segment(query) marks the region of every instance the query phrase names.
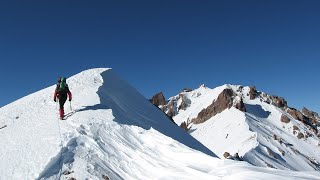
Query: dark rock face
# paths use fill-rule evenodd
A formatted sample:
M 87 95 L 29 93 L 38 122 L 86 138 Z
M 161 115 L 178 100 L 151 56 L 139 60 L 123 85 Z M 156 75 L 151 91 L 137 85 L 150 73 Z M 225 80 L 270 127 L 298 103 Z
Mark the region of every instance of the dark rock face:
M 302 112 L 305 116 L 309 117 L 320 118 L 318 114 L 318 113 L 311 111 L 304 107 L 303 106 Z
M 164 96 L 162 92 L 158 93 L 152 97 L 149 101 L 156 106 L 158 106 L 162 105 L 162 106 L 166 104 L 166 101 Z
M 243 102 L 243 101 L 242 97 L 241 100 L 237 103 L 234 105 L 234 107 L 243 112 L 246 112 L 246 108 Z
M 293 108 L 289 108 L 287 109 L 287 113 L 289 113 L 293 118 L 298 120 L 302 122 L 306 125 L 313 129 L 313 130 L 316 134 L 318 132 L 317 127 L 317 120 L 311 117 L 309 118 L 304 115 L 299 111 Z
M 290 120 L 286 115 L 282 114 L 281 119 L 280 118 L 281 122 L 285 123 L 289 123 L 290 121 Z
M 304 138 L 304 134 L 300 132 L 299 132 L 297 136 L 298 139 L 300 139 Z
M 225 152 L 223 156 L 226 158 L 230 157 L 230 153 L 229 152 Z
M 314 126 L 317 126 L 318 122 L 320 122 L 320 118 L 318 114 L 318 113 L 311 111 L 304 107 L 302 110 L 302 113 L 308 118 L 309 118 L 310 123 Z
M 178 106 L 178 110 L 182 110 L 180 109 L 185 110 L 186 110 L 186 108 L 190 106 L 191 102 L 184 94 L 179 94 L 179 98 L 180 97 L 182 101 L 179 107 Z
M 302 113 L 293 108 L 288 108 L 287 110 L 287 114 L 288 113 L 295 119 L 299 120 L 300 121 L 304 121 L 305 118 L 304 117 Z
M 186 122 L 182 122 L 180 126 L 180 127 L 186 131 L 188 131 L 188 128 Z
M 249 94 L 250 100 L 251 100 L 255 99 L 258 95 L 258 93 L 255 86 L 251 86 L 250 89 Z
M 279 108 L 282 108 L 287 107 L 287 102 L 284 98 L 277 96 L 271 96 L 272 102 L 272 104 Z
M 202 123 L 219 113 L 228 108 L 231 108 L 233 104 L 234 93 L 233 90 L 229 89 L 224 89 L 219 95 L 218 97 L 211 105 L 204 109 L 199 113 L 197 118 L 192 119 L 192 121 L 195 125 L 196 124 Z
M 174 109 L 175 105 L 174 103 L 176 103 L 174 101 L 170 101 L 166 107 L 166 108 L 162 110 L 165 111 L 166 111 L 167 108 L 167 115 L 172 118 L 176 115 L 177 115 L 177 111 Z

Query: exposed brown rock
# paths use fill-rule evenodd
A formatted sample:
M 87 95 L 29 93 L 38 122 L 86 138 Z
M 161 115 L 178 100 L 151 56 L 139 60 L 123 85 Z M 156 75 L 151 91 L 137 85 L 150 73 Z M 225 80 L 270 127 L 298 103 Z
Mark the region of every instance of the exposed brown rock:
M 290 120 L 286 115 L 282 114 L 281 118 L 281 122 L 285 123 L 289 123 L 290 121 Z
M 300 139 L 304 138 L 304 134 L 300 132 L 299 132 L 297 136 L 298 139 Z
M 311 111 L 304 107 L 303 108 L 301 112 L 306 116 L 310 118 L 319 119 L 320 118 L 318 114 L 318 113 Z
M 230 153 L 229 152 L 225 152 L 223 156 L 226 158 L 230 157 Z
M 174 101 L 170 101 L 166 107 L 167 111 L 167 115 L 172 118 L 176 115 L 176 110 L 173 108 L 175 107 L 174 104 L 175 102 Z
M 191 125 L 191 122 L 189 118 L 186 123 L 185 121 L 181 123 L 180 127 L 186 131 L 188 132 L 191 128 L 190 123 Z
M 317 126 L 318 122 L 317 120 L 313 118 L 309 118 L 309 122 L 314 126 Z
M 166 104 L 166 101 L 164 96 L 162 92 L 161 92 L 159 93 L 158 93 L 155 95 L 150 99 L 150 102 L 155 105 L 158 106 L 162 105 L 162 106 Z
M 251 100 L 255 99 L 258 95 L 258 93 L 255 86 L 251 86 L 249 91 L 249 95 L 250 99 Z
M 246 110 L 245 106 L 243 102 L 243 100 L 241 97 L 240 101 L 235 104 L 234 107 L 243 112 L 246 112 Z
M 178 108 L 179 110 L 183 109 L 181 110 L 186 110 L 186 108 L 190 106 L 191 102 L 184 94 L 179 94 L 179 98 L 180 97 L 182 102 L 181 103 L 179 107 Z
M 299 111 L 294 108 L 288 108 L 287 111 L 292 117 L 304 123 L 305 125 L 310 126 L 315 132 L 319 131 L 317 129 L 317 121 L 315 119 L 309 118 L 304 115 Z
M 293 128 L 294 132 L 295 131 L 300 129 L 298 127 L 294 125 Z
M 296 110 L 297 109 L 292 108 L 288 108 L 287 110 L 287 114 L 288 113 L 295 119 L 299 120 L 300 121 L 304 121 L 305 119 L 302 113 L 301 112 Z
M 194 124 L 198 124 L 204 122 L 217 114 L 228 108 L 231 108 L 233 104 L 233 100 L 234 92 L 230 89 L 224 89 L 219 95 L 217 99 L 209 106 L 201 111 L 198 115 L 198 117 L 193 119 L 192 121 Z
M 180 127 L 186 131 L 188 131 L 189 130 L 187 126 L 186 122 L 182 122 L 180 126 Z
M 271 96 L 272 102 L 272 104 L 279 108 L 282 108 L 287 107 L 287 102 L 284 98 L 277 96 Z
M 320 117 L 319 117 L 318 113 L 311 111 L 304 107 L 301 112 L 302 112 L 303 116 L 304 114 L 308 119 L 309 117 L 309 121 L 313 126 L 317 126 L 319 121 L 320 121 Z

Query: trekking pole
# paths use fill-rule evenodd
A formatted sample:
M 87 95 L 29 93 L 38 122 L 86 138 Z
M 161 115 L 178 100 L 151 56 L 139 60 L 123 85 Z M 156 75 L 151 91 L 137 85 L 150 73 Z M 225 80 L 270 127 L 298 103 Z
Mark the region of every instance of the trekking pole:
M 59 100 L 57 99 L 56 103 L 56 107 L 57 117 L 59 120 L 59 112 L 58 105 L 59 107 L 58 103 L 59 105 Z
M 72 108 L 71 101 L 69 101 L 70 103 L 70 110 L 73 111 Z

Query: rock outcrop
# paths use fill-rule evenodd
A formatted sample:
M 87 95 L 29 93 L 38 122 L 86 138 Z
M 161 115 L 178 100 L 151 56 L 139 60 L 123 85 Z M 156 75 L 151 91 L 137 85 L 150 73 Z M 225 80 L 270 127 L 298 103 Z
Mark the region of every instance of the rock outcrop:
M 250 99 L 251 100 L 255 99 L 258 95 L 258 93 L 255 86 L 251 86 L 249 91 L 249 95 Z
M 178 110 L 186 110 L 187 106 L 188 108 L 191 102 L 185 95 L 186 94 L 179 94 L 180 100 L 181 98 L 181 103 L 178 108 Z
M 283 108 L 287 107 L 287 102 L 284 98 L 277 96 L 271 96 L 271 100 L 273 105 L 279 108 Z
M 281 122 L 285 123 L 289 123 L 290 121 L 290 120 L 286 115 L 282 114 L 281 119 L 280 118 Z
M 217 114 L 228 108 L 231 108 L 233 104 L 234 94 L 233 90 L 231 89 L 224 89 L 219 95 L 218 97 L 211 105 L 204 109 L 199 113 L 197 118 L 192 119 L 192 121 L 194 124 L 198 124 L 204 122 Z
M 303 122 L 304 120 L 305 122 L 305 118 L 303 114 L 299 111 L 294 108 L 288 108 L 287 111 L 287 113 L 291 115 L 293 118 Z
M 166 101 L 164 96 L 162 92 L 159 92 L 150 99 L 150 102 L 156 106 L 160 107 L 159 106 L 161 105 L 162 106 L 166 104 Z
M 235 103 L 234 107 L 243 112 L 246 112 L 246 109 L 242 98 L 240 98 L 240 101 L 236 102 L 238 103 Z

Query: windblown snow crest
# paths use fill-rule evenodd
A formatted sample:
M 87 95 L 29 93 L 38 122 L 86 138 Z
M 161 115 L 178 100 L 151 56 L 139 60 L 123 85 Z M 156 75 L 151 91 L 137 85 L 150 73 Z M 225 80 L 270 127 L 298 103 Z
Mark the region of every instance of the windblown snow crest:
M 57 105 L 53 100 L 53 93 L 55 85 L 32 94 L 14 102 L 0 109 L 0 124 L 6 126 L 0 130 L 0 179 L 94 179 L 195 179 L 237 179 L 256 178 L 265 179 L 278 178 L 316 179 L 320 173 L 312 172 L 291 172 L 255 167 L 245 162 L 240 162 L 219 159 L 207 148 L 170 121 L 164 113 L 150 103 L 130 85 L 120 78 L 111 69 L 100 68 L 87 70 L 69 78 L 67 82 L 74 96 L 72 104 L 65 104 L 65 110 L 69 115 L 68 119 L 64 121 L 58 120 Z M 253 145 L 249 138 L 247 145 L 242 148 L 244 152 Z M 247 133 L 256 139 L 254 133 Z M 247 130 L 248 126 L 243 125 L 243 129 Z

